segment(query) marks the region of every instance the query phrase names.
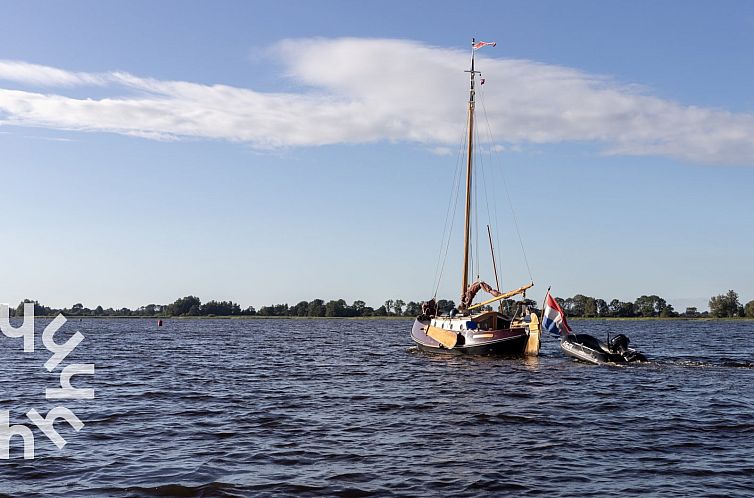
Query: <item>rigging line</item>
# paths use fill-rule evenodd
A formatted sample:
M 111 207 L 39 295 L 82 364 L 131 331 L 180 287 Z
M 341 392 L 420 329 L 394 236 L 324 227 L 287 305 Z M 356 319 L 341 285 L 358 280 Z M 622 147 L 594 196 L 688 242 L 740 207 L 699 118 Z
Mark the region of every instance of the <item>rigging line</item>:
M 473 231 L 473 245 L 472 272 L 472 276 L 476 275 L 478 279 L 480 271 L 479 248 L 478 237 L 479 232 L 478 228 L 479 224 L 478 219 L 478 188 L 479 176 L 474 174 L 472 185 L 473 215 L 473 223 L 472 227 Z M 476 273 L 474 272 L 474 268 L 476 268 Z M 475 165 L 477 161 L 473 161 Z M 475 139 L 477 138 L 475 133 Z
M 432 296 L 436 298 L 441 283 L 445 265 L 451 240 L 459 196 L 461 177 L 460 161 L 456 166 L 456 172 L 454 176 L 454 180 L 448 200 L 449 204 L 444 225 L 443 237 L 441 241 L 440 250 L 435 275 L 435 280 L 433 284 Z
M 448 198 L 448 204 L 445 215 L 445 219 L 443 223 L 443 230 L 435 272 L 435 281 L 438 277 L 438 273 L 442 258 L 443 249 L 446 243 L 445 240 L 446 235 L 450 240 L 451 234 L 448 230 L 449 224 L 448 222 L 454 199 L 453 194 L 457 191 L 460 180 L 461 170 L 461 162 L 464 150 L 465 133 L 465 129 L 461 128 L 460 139 L 456 143 L 460 143 L 457 154 L 455 166 L 455 170 Z M 451 229 L 452 231 L 452 224 L 450 224 Z
M 492 218 L 490 208 L 490 197 L 488 193 L 487 183 L 485 171 L 487 166 L 485 162 L 484 154 L 482 150 L 479 156 L 479 165 L 478 169 L 480 173 L 482 185 L 483 185 L 482 191 L 486 209 L 488 222 L 492 222 Z
M 478 190 L 478 175 L 475 174 L 473 178 L 472 193 L 472 205 L 473 213 L 472 228 L 473 232 L 472 234 L 473 238 L 472 263 L 472 281 L 478 275 L 478 238 L 477 234 L 478 222 L 477 196 Z M 474 166 L 476 166 L 476 161 L 474 161 Z M 473 155 L 476 160 L 476 154 Z M 476 266 L 476 273 L 474 270 Z M 476 139 L 476 133 L 475 135 L 475 141 Z
M 449 197 L 449 203 L 444 224 L 443 238 L 441 242 L 438 260 L 439 272 L 437 266 L 435 273 L 436 279 L 432 294 L 435 299 L 440 286 L 449 249 L 453 227 L 456 215 L 458 202 L 460 194 L 460 189 L 462 174 L 461 163 L 466 143 L 465 127 L 461 134 L 461 138 L 456 161 L 456 170 L 454 180 Z M 446 228 L 447 230 L 447 240 L 445 240 Z M 448 225 L 448 219 L 450 219 L 450 223 Z M 445 246 L 443 255 L 443 245 Z M 452 205 L 452 215 L 450 214 L 451 210 Z M 453 195 L 455 191 L 455 200 Z
M 494 225 L 496 229 L 495 237 L 498 254 L 503 254 L 501 240 L 503 230 L 500 227 L 502 226 L 499 221 L 497 196 L 492 196 L 493 201 Z M 493 158 L 493 151 L 492 149 L 495 145 L 494 138 L 490 132 L 489 121 L 488 124 L 488 135 L 490 146 L 487 150 L 491 172 L 491 184 L 495 186 L 497 174 Z M 486 117 L 485 98 L 485 91 L 483 86 L 479 94 L 480 99 L 479 99 Z M 503 286 L 503 281 L 498 279 L 498 284 L 501 289 Z M 498 262 L 502 261 L 502 258 L 498 257 Z M 488 209 L 488 216 L 492 218 L 489 212 L 489 206 Z M 502 271 L 497 274 L 501 275 Z
M 479 260 L 477 250 L 478 245 L 477 234 L 477 227 L 478 223 L 477 216 L 477 184 L 478 176 L 476 173 L 476 153 L 472 150 L 472 167 L 475 171 L 471 179 L 471 218 L 469 221 L 471 224 L 471 236 L 469 242 L 471 246 L 469 252 L 471 259 L 471 275 L 469 275 L 472 281 L 479 271 Z M 474 143 L 476 143 L 476 127 L 474 130 Z
M 482 186 L 482 191 L 487 213 L 487 223 L 488 225 L 492 223 L 492 218 L 490 208 L 489 196 L 487 186 L 487 182 L 485 172 L 486 166 L 484 158 L 484 153 L 485 151 L 480 148 L 478 158 L 479 158 L 478 163 L 479 165 L 477 169 L 479 173 L 478 177 L 480 178 Z M 497 274 L 497 269 L 495 266 L 494 262 L 491 261 L 494 273 Z M 481 141 L 477 138 L 477 143 L 482 143 Z M 480 230 L 479 226 L 477 226 L 477 230 Z M 479 261 L 481 268 L 481 258 Z M 478 238 L 477 243 L 478 245 Z
M 504 172 L 502 168 L 502 160 L 500 170 L 504 188 L 514 223 L 514 225 L 519 242 L 526 267 L 531 281 L 534 281 L 532 274 L 526 253 L 520 231 L 517 217 L 511 198 Z M 492 136 L 491 127 L 483 98 L 481 99 L 482 109 L 490 136 Z
M 476 260 L 476 279 L 479 280 L 482 269 L 482 261 L 479 255 L 479 189 L 480 175 L 476 174 L 474 177 L 474 253 Z M 474 155 L 474 165 L 477 172 L 479 172 L 480 165 L 479 160 L 480 155 L 479 150 L 479 133 L 478 128 L 474 128 L 474 141 L 477 145 L 477 151 Z

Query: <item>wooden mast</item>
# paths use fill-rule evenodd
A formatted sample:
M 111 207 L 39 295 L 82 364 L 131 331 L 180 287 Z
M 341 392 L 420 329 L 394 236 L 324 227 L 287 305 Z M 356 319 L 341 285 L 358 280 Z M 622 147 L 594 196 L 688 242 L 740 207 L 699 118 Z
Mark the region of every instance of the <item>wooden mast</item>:
M 469 265 L 471 202 L 472 178 L 473 144 L 473 140 L 475 83 L 474 56 L 474 39 L 472 39 L 472 56 L 470 73 L 470 90 L 468 106 L 468 135 L 466 189 L 465 223 L 464 238 L 464 257 L 462 279 L 462 287 L 461 296 L 462 302 L 468 288 Z

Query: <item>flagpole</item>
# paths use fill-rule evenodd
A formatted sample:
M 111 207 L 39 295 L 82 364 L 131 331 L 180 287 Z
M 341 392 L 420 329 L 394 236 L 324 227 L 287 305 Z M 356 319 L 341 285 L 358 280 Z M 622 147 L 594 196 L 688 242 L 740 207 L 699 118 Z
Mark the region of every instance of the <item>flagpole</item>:
M 550 292 L 551 286 L 548 286 L 548 288 L 546 294 L 544 298 L 543 303 L 541 310 L 541 313 L 544 314 L 544 310 L 547 300 L 547 296 L 548 296 Z M 542 332 L 542 324 L 544 320 L 544 315 L 540 321 L 540 335 Z

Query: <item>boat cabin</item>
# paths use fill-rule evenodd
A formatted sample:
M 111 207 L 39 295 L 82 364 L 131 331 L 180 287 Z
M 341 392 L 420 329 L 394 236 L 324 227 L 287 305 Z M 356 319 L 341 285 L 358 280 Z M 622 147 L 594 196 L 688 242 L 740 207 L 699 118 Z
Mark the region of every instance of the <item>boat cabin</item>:
M 498 330 L 511 328 L 511 319 L 498 312 L 492 311 L 488 311 L 476 315 L 468 316 L 441 316 L 432 318 L 429 325 L 446 330 L 456 331 L 475 330 Z

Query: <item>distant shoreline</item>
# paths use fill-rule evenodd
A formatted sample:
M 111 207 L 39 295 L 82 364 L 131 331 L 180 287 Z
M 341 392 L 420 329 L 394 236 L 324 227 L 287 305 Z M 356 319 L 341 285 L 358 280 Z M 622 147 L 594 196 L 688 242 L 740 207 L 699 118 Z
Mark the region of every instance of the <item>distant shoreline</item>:
M 126 315 L 108 316 L 69 316 L 63 315 L 67 320 L 72 321 L 79 319 L 95 320 L 110 319 L 143 320 L 143 319 L 154 320 L 206 320 L 210 319 L 237 320 L 271 320 L 275 319 L 286 320 L 412 320 L 416 317 L 406 316 L 372 316 L 350 317 L 320 317 L 316 316 L 308 317 L 290 316 L 228 315 L 208 316 L 210 315 L 192 316 L 130 316 Z M 53 319 L 58 315 L 39 315 L 34 318 L 40 318 Z M 16 317 L 20 319 L 24 317 Z
M 68 321 L 83 320 L 100 320 L 107 319 L 130 320 L 237 320 L 292 320 L 296 321 L 315 320 L 349 320 L 354 321 L 363 320 L 367 321 L 378 320 L 412 320 L 416 318 L 411 316 L 372 316 L 350 317 L 322 317 L 314 316 L 310 317 L 288 316 L 262 316 L 256 315 L 250 316 L 244 315 L 238 316 L 232 315 L 224 316 L 130 316 L 126 315 L 112 316 L 64 316 Z M 569 322 L 588 321 L 697 321 L 701 322 L 710 321 L 730 321 L 753 322 L 754 318 L 740 317 L 701 317 L 697 318 L 685 317 L 568 317 Z M 34 318 L 53 319 L 58 315 L 39 315 Z
M 30 299 L 25 299 L 14 308 L 9 309 L 11 316 L 23 316 L 25 309 L 33 303 L 35 316 L 56 316 L 60 313 L 69 318 L 84 317 L 102 318 L 107 317 L 120 318 L 143 317 L 155 319 L 180 317 L 193 318 L 268 318 L 272 317 L 301 318 L 371 318 L 414 317 L 421 314 L 424 304 L 414 301 L 405 302 L 401 299 L 389 299 L 377 308 L 369 307 L 364 300 L 356 300 L 350 305 L 343 299 L 303 301 L 291 306 L 286 303 L 263 306 L 257 311 L 252 305 L 242 309 L 237 302 L 212 300 L 202 303 L 200 298 L 190 295 L 178 299 L 170 304 L 147 304 L 132 310 L 126 307 L 104 309 L 101 305 L 91 309 L 78 302 L 69 308 L 48 307 Z M 730 289 L 726 294 L 711 297 L 709 301 L 710 310 L 701 312 L 695 307 L 687 307 L 683 313 L 676 312 L 666 300 L 656 295 L 642 295 L 633 302 L 625 302 L 615 299 L 608 302 L 603 299 L 578 294 L 570 298 L 554 298 L 568 317 L 596 319 L 677 318 L 693 319 L 716 318 L 754 318 L 754 299 L 742 305 L 736 292 Z M 510 299 L 500 300 L 500 311 L 507 309 L 508 315 L 520 304 L 525 304 L 532 310 L 538 310 L 536 301 L 527 298 L 517 303 Z M 458 307 L 452 300 L 440 299 L 435 301 L 435 310 L 440 313 L 447 313 Z

